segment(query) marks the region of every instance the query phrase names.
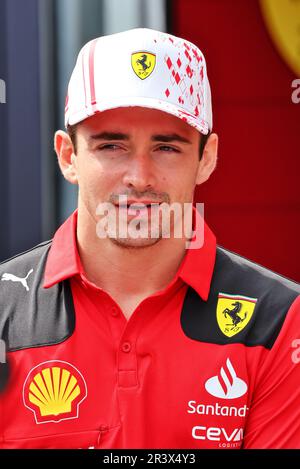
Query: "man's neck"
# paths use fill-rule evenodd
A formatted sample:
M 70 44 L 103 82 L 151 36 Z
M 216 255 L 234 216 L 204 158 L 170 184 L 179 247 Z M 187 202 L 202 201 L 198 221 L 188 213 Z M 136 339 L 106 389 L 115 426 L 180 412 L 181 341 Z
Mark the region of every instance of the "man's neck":
M 162 239 L 150 246 L 144 247 L 129 248 L 118 245 L 107 238 L 101 239 L 97 237 L 95 220 L 85 212 L 78 211 L 77 241 L 79 253 L 86 278 L 111 295 L 119 304 L 126 298 L 137 298 L 142 299 L 165 288 L 174 278 L 186 252 L 184 239 Z

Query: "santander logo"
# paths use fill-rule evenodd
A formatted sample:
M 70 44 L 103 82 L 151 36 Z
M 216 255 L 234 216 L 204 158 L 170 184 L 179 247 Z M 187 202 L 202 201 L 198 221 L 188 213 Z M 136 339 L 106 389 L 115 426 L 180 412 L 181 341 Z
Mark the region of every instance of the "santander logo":
M 225 367 L 221 367 L 220 374 L 208 379 L 205 384 L 205 388 L 209 394 L 219 398 L 228 399 L 234 399 L 242 396 L 246 393 L 248 388 L 246 383 L 242 379 L 238 378 L 235 370 L 229 358 L 227 358 Z

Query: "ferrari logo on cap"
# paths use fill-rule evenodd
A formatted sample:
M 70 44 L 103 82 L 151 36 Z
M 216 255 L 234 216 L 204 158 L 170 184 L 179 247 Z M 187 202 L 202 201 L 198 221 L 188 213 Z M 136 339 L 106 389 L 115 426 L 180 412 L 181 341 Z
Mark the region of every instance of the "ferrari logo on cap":
M 138 77 L 143 80 L 149 76 L 153 71 L 155 67 L 156 61 L 156 55 L 152 53 L 142 51 L 140 52 L 132 53 L 131 58 L 131 63 L 133 70 Z
M 234 295 L 223 293 L 219 293 L 217 307 L 217 321 L 222 333 L 228 337 L 231 337 L 242 331 L 248 324 L 253 314 L 257 300 L 257 299 L 239 295 Z
M 87 387 L 84 379 L 80 372 L 71 364 L 63 361 L 55 360 L 42 363 L 38 365 L 30 371 L 25 381 L 23 389 L 23 397 L 25 406 L 34 413 L 36 423 L 58 422 L 69 419 L 78 418 L 80 405 L 87 395 Z

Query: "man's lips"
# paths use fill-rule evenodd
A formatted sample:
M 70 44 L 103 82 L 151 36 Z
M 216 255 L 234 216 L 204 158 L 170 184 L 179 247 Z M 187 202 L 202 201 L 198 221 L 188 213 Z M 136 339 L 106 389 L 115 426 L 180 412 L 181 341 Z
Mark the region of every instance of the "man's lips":
M 116 206 L 129 206 L 131 205 L 135 207 L 142 207 L 146 205 L 148 206 L 149 205 L 153 204 L 157 205 L 163 202 L 159 201 L 147 200 L 129 200 L 125 202 L 127 203 L 115 203 Z
M 156 201 L 145 200 L 141 201 L 141 200 L 137 201 L 131 200 L 133 201 L 129 201 L 126 203 L 116 203 L 115 205 L 118 209 L 122 210 L 126 210 L 128 215 L 133 216 L 144 214 L 151 212 L 151 209 L 158 208 L 162 202 Z
M 155 201 L 151 201 L 146 200 L 142 201 L 129 201 L 126 203 L 117 203 L 114 205 L 120 208 L 125 208 L 137 210 L 142 210 L 147 208 L 151 208 L 153 206 L 158 206 L 163 202 Z

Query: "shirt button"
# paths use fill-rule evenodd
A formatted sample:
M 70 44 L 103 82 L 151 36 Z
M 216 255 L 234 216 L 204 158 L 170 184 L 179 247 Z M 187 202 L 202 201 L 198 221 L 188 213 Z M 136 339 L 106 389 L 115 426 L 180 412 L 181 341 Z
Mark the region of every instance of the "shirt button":
M 126 353 L 130 352 L 131 348 L 131 344 L 128 342 L 124 342 L 122 345 L 122 351 Z
M 119 315 L 119 312 L 117 308 L 116 307 L 112 307 L 111 311 L 111 315 L 115 317 Z
M 107 431 L 108 430 L 108 426 L 106 425 L 102 425 L 104 424 L 100 425 L 100 431 Z

